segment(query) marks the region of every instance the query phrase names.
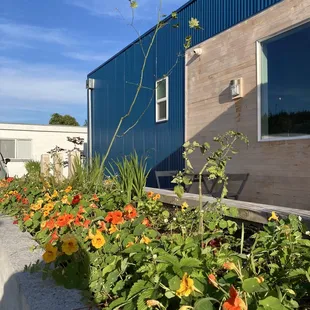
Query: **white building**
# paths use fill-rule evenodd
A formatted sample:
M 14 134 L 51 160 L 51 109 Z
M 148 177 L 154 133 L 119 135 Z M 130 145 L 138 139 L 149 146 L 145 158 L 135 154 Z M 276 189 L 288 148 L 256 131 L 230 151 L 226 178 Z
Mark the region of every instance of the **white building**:
M 67 137 L 79 137 L 84 138 L 84 145 L 80 146 L 80 149 L 83 149 L 86 155 L 87 146 L 87 127 L 56 125 L 39 125 L 17 124 L 0 123 L 0 151 L 5 158 L 10 158 L 11 162 L 8 163 L 8 167 L 10 176 L 21 176 L 26 173 L 25 164 L 27 161 L 32 160 L 40 161 L 41 155 L 46 153 L 57 146 L 67 150 L 71 149 L 75 146 L 71 142 L 67 141 Z

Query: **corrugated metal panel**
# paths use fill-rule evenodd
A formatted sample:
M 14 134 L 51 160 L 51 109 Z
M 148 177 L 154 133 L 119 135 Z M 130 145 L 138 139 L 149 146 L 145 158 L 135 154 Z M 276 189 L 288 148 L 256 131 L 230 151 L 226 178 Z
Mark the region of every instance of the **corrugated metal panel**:
M 184 141 L 184 57 L 176 57 L 183 49 L 184 38 L 192 34 L 192 44 L 195 45 L 219 33 L 277 3 L 283 0 L 192 0 L 185 5 L 178 11 L 178 20 L 180 27 L 176 29 L 168 25 L 161 29 L 149 56 L 145 70 L 143 86 L 153 88 L 156 80 L 161 77 L 174 67 L 169 78 L 169 121 L 157 124 L 155 122 L 155 104 L 153 100 L 150 106 L 136 126 L 123 137 L 117 139 L 113 147 L 110 157 L 114 159 L 122 155 L 126 155 L 135 150 L 141 155 L 149 156 L 149 166 L 158 170 L 171 170 L 182 169 L 183 165 L 181 147 Z M 139 79 L 143 58 L 139 40 L 135 42 L 88 75 L 96 80 L 96 87 L 93 93 L 92 125 L 93 153 L 104 154 L 111 139 L 119 120 L 128 110 L 134 96 Z M 152 97 L 152 91 L 143 89 L 131 114 L 123 123 L 121 133 L 134 124 Z M 204 30 L 196 31 L 188 28 L 188 21 L 192 17 L 196 17 L 199 21 Z M 141 38 L 144 48 L 147 48 L 153 34 L 154 28 Z M 150 179 L 150 185 L 155 185 L 153 175 Z M 176 66 L 176 59 L 179 60 Z

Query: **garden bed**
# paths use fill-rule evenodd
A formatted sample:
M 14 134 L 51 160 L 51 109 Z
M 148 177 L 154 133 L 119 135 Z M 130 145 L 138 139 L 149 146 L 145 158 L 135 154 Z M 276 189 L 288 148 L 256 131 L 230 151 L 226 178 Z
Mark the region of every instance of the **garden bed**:
M 310 284 L 310 247 L 309 234 L 302 218 L 292 215 L 282 219 L 273 211 L 263 219 L 266 223 L 251 230 L 249 225 L 242 222 L 238 225 L 234 219 L 238 217 L 238 210 L 227 206 L 221 199 L 211 201 L 201 209 L 191 208 L 186 200 L 170 201 L 168 209 L 160 200 L 166 200 L 157 192 L 144 192 L 144 186 L 135 187 L 122 184 L 118 178 L 103 179 L 97 174 L 99 183 L 87 181 L 84 174 L 78 183 L 74 179 L 57 182 L 52 178 L 28 176 L 21 179 L 8 179 L 0 182 L 0 211 L 14 217 L 14 223 L 6 218 L 4 222 L 1 240 L 10 249 L 7 260 L 17 253 L 18 264 L 5 277 L 30 277 L 34 274 L 21 273 L 23 266 L 28 264 L 27 271 L 39 271 L 33 283 L 45 290 L 42 294 L 45 301 L 51 298 L 60 303 L 65 301 L 56 295 L 50 278 L 67 289 L 79 289 L 88 300 L 87 305 L 110 310 L 145 310 L 150 309 L 165 310 L 210 310 L 214 309 L 257 310 L 309 309 Z M 29 296 L 37 296 L 36 287 L 24 285 L 18 306 L 25 304 L 24 309 L 32 309 L 23 300 Z M 36 246 L 29 233 L 45 251 L 29 252 L 30 260 L 25 259 L 24 251 L 30 251 L 31 247 Z M 73 302 L 80 301 L 77 291 L 65 290 L 66 299 L 73 291 Z M 25 239 L 13 236 L 18 227 L 27 233 L 22 234 Z M 40 271 L 47 281 L 39 285 Z M 66 309 L 58 303 L 55 309 Z M 37 259 L 45 262 L 34 263 Z
M 39 247 L 37 242 L 33 240 L 32 236 L 26 232 L 21 232 L 17 225 L 14 225 L 11 217 L 0 215 L 0 308 L 2 310 L 42 310 L 77 309 L 85 306 L 80 302 L 81 294 L 76 290 L 67 290 L 63 287 L 57 286 L 53 280 L 42 280 L 42 273 L 33 273 L 23 272 L 25 265 L 33 264 L 38 260 L 42 261 L 42 255 L 44 251 Z

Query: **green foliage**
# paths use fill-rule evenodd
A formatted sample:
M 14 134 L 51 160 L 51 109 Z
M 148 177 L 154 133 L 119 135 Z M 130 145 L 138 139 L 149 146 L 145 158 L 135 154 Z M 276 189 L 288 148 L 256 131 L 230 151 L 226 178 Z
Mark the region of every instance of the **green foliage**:
M 25 167 L 27 171 L 27 173 L 33 175 L 37 177 L 40 175 L 41 167 L 40 168 L 40 163 L 39 161 L 31 160 L 25 163 Z
M 99 155 L 96 155 L 90 162 L 84 163 L 77 158 L 74 161 L 74 173 L 69 181 L 72 186 L 80 190 L 84 193 L 96 193 L 103 190 L 104 184 L 104 168 L 103 164 Z
M 62 115 L 58 113 L 53 113 L 49 121 L 49 124 L 52 125 L 62 125 L 75 126 L 79 126 L 79 124 L 73 116 L 67 115 Z
M 147 170 L 147 158 L 145 157 L 139 158 L 136 152 L 132 154 L 124 157 L 120 160 L 114 161 L 115 166 L 116 165 L 117 169 L 116 174 L 111 164 L 111 173 L 118 175 L 118 178 L 121 189 L 127 194 L 127 202 L 131 202 L 134 198 L 141 199 L 144 195 L 144 188 L 146 185 L 147 178 L 149 174 L 149 170 Z
M 130 201 L 119 178 L 103 178 L 103 168 L 99 158 L 88 168 L 81 166 L 77 176 L 69 181 L 53 185 L 48 179 L 27 177 L 0 181 L 0 212 L 14 216 L 20 228 L 31 233 L 42 247 L 52 246 L 52 250 L 56 253 L 51 262 L 42 263 L 38 262 L 25 268 L 30 272 L 42 272 L 42 278 L 52 277 L 56 283 L 65 287 L 81 289 L 92 303 L 106 309 L 197 309 L 228 309 L 232 302 L 246 305 L 248 309 L 258 310 L 285 309 L 309 309 L 310 275 L 310 243 L 302 219 L 292 215 L 285 219 L 279 219 L 275 214 L 263 228 L 250 233 L 243 223 L 241 231 L 236 222 L 225 216 L 236 216 L 236 210 L 222 205 L 221 198 L 205 210 L 189 207 L 184 203 L 181 208 L 162 205 L 159 194 L 153 193 L 142 194 Z M 212 167 L 214 175 L 225 179 L 226 155 L 235 152 L 233 145 L 235 134 L 230 133 L 219 138 L 220 151 L 211 152 L 208 144 L 189 143 L 185 145 L 187 153 L 198 148 L 211 162 L 206 168 Z M 64 246 L 67 238 L 71 238 L 76 245 L 76 249 L 70 254 Z M 147 167 L 134 156 L 126 158 L 128 166 L 131 157 L 135 160 L 134 167 Z M 177 187 L 188 181 L 179 174 L 176 178 Z M 202 220 L 203 234 L 198 230 Z

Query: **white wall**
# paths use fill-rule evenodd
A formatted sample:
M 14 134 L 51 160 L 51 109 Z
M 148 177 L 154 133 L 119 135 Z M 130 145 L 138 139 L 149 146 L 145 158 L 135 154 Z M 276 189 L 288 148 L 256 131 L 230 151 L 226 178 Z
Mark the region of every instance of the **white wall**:
M 66 149 L 71 149 L 74 147 L 73 143 L 67 141 L 67 137 L 79 137 L 84 138 L 84 143 L 87 143 L 87 127 L 68 126 L 48 125 L 39 125 L 17 124 L 8 124 L 0 123 L 0 139 L 31 139 L 31 159 L 34 160 L 40 161 L 42 154 L 46 153 L 57 146 Z M 24 166 L 26 161 L 19 159 L 12 159 L 8 166 L 10 176 L 21 176 L 27 172 Z M 81 149 L 85 148 L 85 155 L 86 153 L 86 146 L 81 145 Z M 66 171 L 63 172 L 66 176 Z

